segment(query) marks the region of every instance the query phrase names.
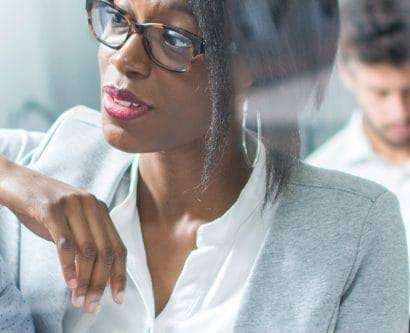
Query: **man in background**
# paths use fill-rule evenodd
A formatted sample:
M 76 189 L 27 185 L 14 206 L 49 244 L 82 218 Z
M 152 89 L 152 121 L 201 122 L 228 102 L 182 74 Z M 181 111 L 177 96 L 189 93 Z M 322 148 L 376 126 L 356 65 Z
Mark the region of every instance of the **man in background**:
M 342 23 L 339 70 L 345 85 L 356 97 L 359 107 L 353 114 L 347 126 L 316 151 L 307 159 L 308 163 L 325 168 L 339 170 L 380 183 L 396 194 L 399 200 L 408 240 L 410 244 L 410 0 L 346 0 L 341 7 Z

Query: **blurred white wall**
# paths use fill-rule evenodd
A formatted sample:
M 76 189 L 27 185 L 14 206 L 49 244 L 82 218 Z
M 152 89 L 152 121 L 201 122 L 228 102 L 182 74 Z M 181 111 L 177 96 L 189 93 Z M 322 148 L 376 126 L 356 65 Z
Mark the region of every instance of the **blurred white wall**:
M 19 1 L 10 1 L 0 0 L 0 11 L 2 15 L 0 26 L 0 39 L 1 43 L 0 62 L 0 87 L 1 107 L 0 127 L 22 127 L 30 129 L 45 129 L 62 112 L 73 105 L 82 104 L 98 108 L 99 100 L 97 59 L 96 54 L 98 45 L 89 34 L 87 25 L 84 1 L 39 0 Z

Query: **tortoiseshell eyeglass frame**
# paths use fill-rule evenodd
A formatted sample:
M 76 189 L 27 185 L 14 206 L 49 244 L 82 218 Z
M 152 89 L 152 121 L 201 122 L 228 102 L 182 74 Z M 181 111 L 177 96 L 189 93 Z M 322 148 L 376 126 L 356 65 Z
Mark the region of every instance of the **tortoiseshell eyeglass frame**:
M 188 72 L 191 68 L 193 63 L 197 57 L 205 53 L 205 44 L 202 38 L 186 30 L 173 26 L 160 23 L 137 23 L 132 16 L 128 13 L 114 4 L 112 1 L 106 0 L 86 0 L 86 4 L 87 16 L 89 28 L 95 38 L 101 43 L 113 49 L 119 50 L 134 33 L 142 35 L 143 39 L 144 48 L 152 61 L 157 65 L 162 68 L 172 72 L 183 73 Z M 189 64 L 186 65 L 186 68 L 180 69 L 174 69 L 167 66 L 158 61 L 153 54 L 151 49 L 150 42 L 145 33 L 147 29 L 152 27 L 159 29 L 165 29 L 176 32 L 187 38 L 192 42 L 193 50 L 193 56 Z M 94 29 L 92 22 L 92 9 L 95 3 L 100 3 L 106 5 L 119 12 L 127 21 L 129 25 L 129 29 L 126 37 L 123 43 L 118 46 L 114 46 L 110 45 L 98 37 Z

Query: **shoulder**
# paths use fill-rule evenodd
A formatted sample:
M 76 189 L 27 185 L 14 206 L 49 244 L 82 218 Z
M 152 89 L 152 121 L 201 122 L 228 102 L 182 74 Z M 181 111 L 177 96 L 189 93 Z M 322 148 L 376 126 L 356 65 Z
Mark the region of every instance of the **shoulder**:
M 405 247 L 405 241 L 403 237 L 405 233 L 398 202 L 396 196 L 379 184 L 357 177 L 337 171 L 323 169 L 300 163 L 293 171 L 279 202 L 281 217 L 286 218 L 286 225 L 293 228 L 304 229 L 308 226 L 327 239 L 331 233 L 335 238 L 347 243 L 355 242 L 359 240 L 363 232 L 369 228 L 380 235 L 386 234 L 382 237 L 401 238 L 399 243 Z
M 395 195 L 382 186 L 371 181 L 337 171 L 327 170 L 301 163 L 293 170 L 283 197 L 282 207 L 286 216 L 290 216 L 296 226 L 303 227 L 309 225 L 326 238 L 331 234 L 341 241 L 348 243 L 359 241 L 364 233 L 393 242 L 404 250 L 406 246 L 404 225 L 402 220 L 398 201 Z
M 346 262 L 360 262 L 353 259 L 368 255 L 374 257 L 378 256 L 376 252 L 383 253 L 384 257 L 392 260 L 407 267 L 407 254 L 406 235 L 398 201 L 395 195 L 382 186 L 371 181 L 337 171 L 321 169 L 302 163 L 294 168 L 283 194 L 279 200 L 279 208 L 282 224 L 286 230 L 296 231 L 299 243 L 315 244 L 322 249 L 327 246 L 330 253 L 336 253 L 341 257 L 345 257 Z
M 336 315 L 339 327 L 348 327 L 364 322 L 364 326 L 374 327 L 381 323 L 388 323 L 383 328 L 394 322 L 391 318 L 408 319 L 408 269 L 405 233 L 397 202 L 394 196 L 383 187 L 372 182 L 339 172 L 326 170 L 300 163 L 292 171 L 286 186 L 269 212 L 271 225 L 251 282 L 255 287 L 247 310 L 258 309 L 258 318 L 264 317 L 267 321 L 275 311 L 285 305 L 287 309 L 303 308 L 307 303 L 310 308 L 319 309 L 317 313 L 327 313 L 330 319 L 334 314 L 334 305 L 338 306 Z M 347 324 L 343 326 L 340 317 L 347 313 L 356 315 L 354 317 L 346 315 L 343 319 Z M 285 290 L 286 297 L 271 297 L 280 293 Z M 287 311 L 285 316 L 292 316 L 292 311 Z M 257 304 L 267 305 L 259 309 Z M 362 331 L 353 328 L 351 332 Z M 296 311 L 293 318 L 299 316 Z
M 30 164 L 35 155 L 38 154 L 48 146 L 57 133 L 63 133 L 68 137 L 74 138 L 70 133 L 80 129 L 89 136 L 101 137 L 100 113 L 84 106 L 76 106 L 60 115 L 47 132 L 41 132 L 29 131 L 21 129 L 0 129 L 0 154 L 17 163 L 24 165 Z
M 33 157 L 33 161 L 37 159 L 47 151 L 52 153 L 52 155 L 57 155 L 63 151 L 68 155 L 68 152 L 85 152 L 93 150 L 97 148 L 101 151 L 110 149 L 104 139 L 101 126 L 100 113 L 85 106 L 76 106 L 61 114 L 51 127 L 47 132 Z M 63 155 L 58 156 L 63 158 Z
M 46 133 L 29 131 L 21 129 L 0 129 L 0 154 L 13 161 L 17 163 L 24 164 L 24 160 L 26 156 L 36 149 L 45 136 Z
M 100 117 L 101 117 L 100 112 L 97 111 L 82 105 L 78 105 L 66 111 L 60 115 L 53 126 L 58 125 L 70 125 L 74 126 L 80 124 L 80 123 L 85 124 L 92 127 L 101 128 L 101 124 Z
M 338 265 L 333 268 L 344 270 L 343 307 L 342 319 L 350 325 L 349 318 L 362 312 L 363 299 L 371 300 L 365 305 L 376 314 L 372 319 L 372 323 L 380 322 L 398 325 L 408 320 L 408 264 L 406 234 L 397 199 L 395 195 L 382 186 L 370 181 L 336 171 L 327 170 L 302 164 L 296 168 L 289 185 L 288 201 L 297 205 L 288 204 L 287 210 L 291 207 L 298 212 L 299 219 L 296 223 L 300 232 L 300 241 L 306 249 L 310 247 L 320 249 L 320 253 L 314 252 L 316 257 L 324 256 L 324 262 L 330 258 L 334 258 Z M 365 286 L 372 285 L 371 291 Z M 311 232 L 305 232 L 306 228 Z
M 283 196 L 279 201 L 279 218 L 275 232 L 280 235 L 287 252 L 291 251 L 293 260 L 301 267 L 301 274 L 310 276 L 305 285 L 316 279 L 320 281 L 328 280 L 331 287 L 324 296 L 334 295 L 333 301 L 340 302 L 340 310 L 338 316 L 338 327 L 352 327 L 351 331 L 360 331 L 365 327 L 382 327 L 381 331 L 388 331 L 387 327 L 399 327 L 408 321 L 408 263 L 405 231 L 397 199 L 394 195 L 382 186 L 370 181 L 336 171 L 326 170 L 301 163 L 294 170 Z M 318 285 L 313 282 L 312 291 Z M 271 243 L 273 249 L 277 240 Z
M 289 180 L 289 186 L 308 189 L 312 192 L 320 192 L 339 197 L 345 197 L 360 198 L 366 201 L 373 202 L 381 195 L 388 191 L 383 186 L 368 180 L 335 170 L 329 170 L 314 166 L 304 163 L 300 163 L 293 171 Z

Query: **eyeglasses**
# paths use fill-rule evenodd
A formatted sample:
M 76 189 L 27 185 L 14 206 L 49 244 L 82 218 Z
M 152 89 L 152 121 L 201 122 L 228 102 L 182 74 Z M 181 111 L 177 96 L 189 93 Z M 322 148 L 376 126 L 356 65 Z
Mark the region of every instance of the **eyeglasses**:
M 108 1 L 102 0 L 86 0 L 86 8 L 88 15 L 88 19 L 90 30 L 99 42 L 113 49 L 120 49 L 134 33 L 142 35 L 144 48 L 151 60 L 160 67 L 173 72 L 183 73 L 189 70 L 196 57 L 197 57 L 205 52 L 204 42 L 202 38 L 185 30 L 176 27 L 158 23 L 149 23 L 139 24 L 132 18 L 130 14 Z

